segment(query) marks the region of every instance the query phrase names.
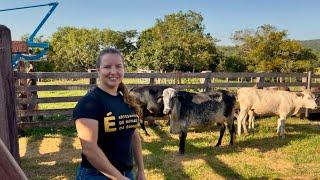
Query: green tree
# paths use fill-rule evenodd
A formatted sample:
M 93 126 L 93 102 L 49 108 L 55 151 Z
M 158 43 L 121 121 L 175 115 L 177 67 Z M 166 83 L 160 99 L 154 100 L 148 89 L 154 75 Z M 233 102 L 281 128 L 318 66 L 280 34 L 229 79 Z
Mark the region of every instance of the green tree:
M 241 57 L 235 56 L 223 56 L 217 68 L 218 71 L 225 72 L 242 72 L 246 71 L 246 66 L 240 58 Z
M 52 48 L 50 50 L 48 60 L 53 63 L 56 71 L 85 71 L 90 68 L 95 68 L 95 64 L 96 58 L 100 50 L 107 47 L 111 46 L 116 47 L 121 50 L 124 54 L 125 58 L 132 58 L 133 55 L 131 54 L 135 49 L 132 40 L 137 35 L 136 31 L 126 31 L 124 32 L 114 31 L 107 29 L 100 30 L 96 29 L 90 29 L 70 27 L 64 27 L 57 30 L 52 36 L 50 43 Z
M 312 53 L 310 49 L 306 49 L 297 41 L 288 39 L 287 36 L 288 32 L 284 30 L 282 31 L 277 30 L 274 26 L 268 25 L 263 25 L 258 27 L 256 31 L 248 29 L 236 31 L 232 38 L 236 43 L 239 49 L 239 53 L 238 56 L 243 58 L 247 67 L 248 71 L 253 71 L 260 72 L 258 71 L 281 72 L 298 72 L 310 70 L 314 68 L 312 65 L 314 63 L 318 63 L 316 55 Z
M 137 52 L 135 55 L 135 60 L 136 66 L 140 66 L 154 70 L 163 71 L 189 71 L 214 70 L 218 64 L 219 58 L 215 44 L 216 40 L 208 34 L 204 33 L 203 17 L 199 14 L 189 10 L 187 13 L 180 12 L 167 15 L 163 19 L 157 19 L 155 26 L 141 32 L 140 36 L 137 42 Z
M 93 68 L 95 59 L 100 47 L 99 48 L 99 44 L 101 37 L 101 32 L 97 29 L 88 29 L 82 28 L 80 29 L 72 27 L 64 27 L 57 30 L 52 36 L 51 40 L 51 44 L 52 48 L 49 54 L 50 60 L 54 63 L 56 71 L 85 71 L 89 68 Z
M 134 39 L 136 39 L 137 35 L 138 35 L 136 30 L 131 30 L 122 32 L 118 31 L 113 31 L 109 29 L 103 29 L 102 34 L 101 47 L 105 48 L 110 46 L 114 46 L 118 48 L 122 53 L 124 57 L 126 62 L 126 66 L 128 66 L 130 71 L 133 66 L 134 66 L 133 59 L 137 49 L 136 48 Z
M 247 70 L 246 64 L 245 64 L 243 59 L 239 56 L 238 55 L 239 51 L 237 47 L 233 46 L 219 46 L 218 49 L 221 55 L 219 56 L 221 56 L 219 64 L 217 68 L 217 71 L 228 72 L 243 72 Z

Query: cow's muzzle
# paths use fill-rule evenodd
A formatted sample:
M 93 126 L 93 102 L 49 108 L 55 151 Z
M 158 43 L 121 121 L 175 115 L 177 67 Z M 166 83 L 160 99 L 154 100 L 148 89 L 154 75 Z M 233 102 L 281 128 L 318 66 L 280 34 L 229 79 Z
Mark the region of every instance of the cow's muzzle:
M 163 110 L 163 114 L 167 115 L 168 114 L 172 111 L 171 110 L 170 108 L 166 108 Z
M 315 103 L 310 106 L 308 106 L 305 108 L 312 109 L 313 110 L 318 108 L 317 104 Z M 319 105 L 319 107 L 320 107 L 320 106 Z

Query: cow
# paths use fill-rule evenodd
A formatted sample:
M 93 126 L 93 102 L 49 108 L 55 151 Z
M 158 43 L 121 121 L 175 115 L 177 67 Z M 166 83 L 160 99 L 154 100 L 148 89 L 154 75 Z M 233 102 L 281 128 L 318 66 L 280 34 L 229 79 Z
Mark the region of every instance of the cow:
M 130 89 L 129 93 L 134 97 L 139 104 L 143 112 L 143 119 L 142 128 L 148 136 L 148 134 L 144 125 L 144 120 L 146 119 L 150 119 L 150 117 L 164 117 L 163 111 L 163 107 L 162 94 L 164 89 L 168 88 L 168 86 L 152 85 L 154 86 L 149 85 L 147 86 L 136 87 L 131 89 Z M 150 124 L 153 121 L 149 121 Z
M 179 153 L 184 155 L 185 151 L 185 143 L 189 126 L 192 125 L 208 125 L 214 122 L 221 124 L 220 133 L 219 139 L 216 147 L 220 146 L 226 127 L 226 123 L 230 133 L 230 145 L 233 145 L 234 141 L 235 131 L 234 122 L 233 118 L 236 100 L 234 96 L 230 94 L 226 91 L 222 91 L 206 93 L 193 93 L 182 91 L 178 91 L 172 88 L 168 88 L 163 91 L 163 99 L 164 107 L 163 114 L 169 114 L 170 120 L 170 133 L 179 134 Z
M 253 130 L 254 128 L 254 123 L 256 114 L 252 111 L 250 110 L 248 113 L 248 126 L 249 130 Z M 290 91 L 289 87 L 285 86 L 273 86 L 269 87 L 263 87 L 264 90 L 273 90 L 286 91 Z
M 284 133 L 285 129 L 285 122 L 286 118 L 297 113 L 302 108 L 307 108 L 314 109 L 318 106 L 315 101 L 315 96 L 309 90 L 305 90 L 301 92 L 278 91 L 274 90 L 267 90 L 252 88 L 240 88 L 237 92 L 237 98 L 239 102 L 240 108 L 240 112 L 237 119 L 237 129 L 238 135 L 241 135 L 241 125 L 243 128 L 246 135 L 248 132 L 245 123 L 246 118 L 250 112 L 258 115 L 279 115 L 277 130 L 277 134 L 283 138 L 285 137 Z

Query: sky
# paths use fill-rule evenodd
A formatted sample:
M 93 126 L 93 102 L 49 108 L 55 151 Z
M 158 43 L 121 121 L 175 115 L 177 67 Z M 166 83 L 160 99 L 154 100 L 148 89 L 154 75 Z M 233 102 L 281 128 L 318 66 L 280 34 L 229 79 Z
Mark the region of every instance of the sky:
M 185 12 L 191 10 L 201 14 L 204 18 L 205 32 L 210 34 L 219 40 L 218 45 L 234 45 L 230 38 L 235 31 L 248 28 L 254 29 L 264 24 L 270 24 L 276 27 L 280 30 L 287 30 L 290 39 L 303 40 L 316 39 L 320 39 L 320 0 L 112 0 L 57 0 L 59 4 L 56 9 L 40 30 L 37 35 L 43 35 L 48 38 L 56 31 L 58 27 L 70 26 L 82 28 L 97 28 L 101 29 L 108 28 L 119 31 L 130 30 L 135 29 L 139 32 L 154 26 L 157 19 L 163 19 L 165 15 L 180 11 Z M 33 32 L 50 8 L 49 6 L 35 8 L 11 11 L 0 12 L 0 24 L 10 27 L 13 40 L 19 40 L 22 35 Z M 50 3 L 56 1 L 42 0 L 0 0 L 0 9 L 12 8 Z

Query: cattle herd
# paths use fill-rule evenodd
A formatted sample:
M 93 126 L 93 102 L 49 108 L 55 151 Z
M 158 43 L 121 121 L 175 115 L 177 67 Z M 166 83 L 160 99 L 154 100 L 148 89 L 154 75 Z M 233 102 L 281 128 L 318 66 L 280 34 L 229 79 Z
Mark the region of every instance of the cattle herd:
M 234 121 L 237 119 L 237 134 L 241 135 L 242 128 L 245 134 L 254 128 L 254 122 L 255 116 L 271 115 L 275 115 L 279 116 L 277 130 L 279 136 L 284 138 L 285 126 L 285 119 L 299 112 L 300 108 L 306 108 L 313 109 L 317 108 L 316 97 L 310 90 L 304 90 L 301 92 L 291 92 L 286 89 L 282 89 L 278 90 L 273 88 L 265 89 L 259 89 L 255 87 L 239 88 L 236 94 L 225 90 L 219 90 L 207 92 L 193 93 L 185 91 L 177 90 L 167 86 L 149 86 L 137 87 L 130 90 L 130 94 L 137 100 L 143 110 L 143 119 L 150 117 L 169 117 L 170 133 L 179 134 L 179 154 L 185 154 L 185 143 L 189 126 L 208 126 L 215 123 L 220 126 L 220 135 L 216 146 L 220 146 L 226 128 L 228 128 L 230 135 L 230 145 L 233 145 L 236 132 Z M 237 101 L 239 105 L 239 114 L 236 113 Z M 142 129 L 147 133 L 143 123 Z M 247 123 L 249 127 L 247 129 Z

